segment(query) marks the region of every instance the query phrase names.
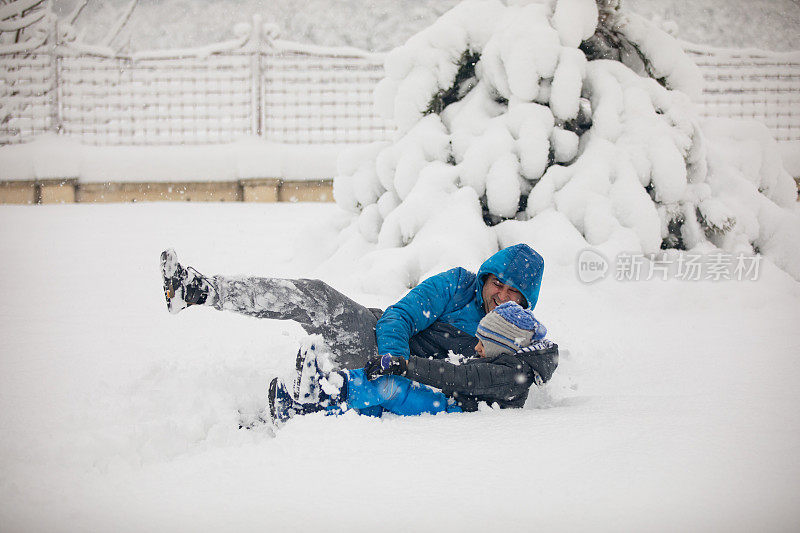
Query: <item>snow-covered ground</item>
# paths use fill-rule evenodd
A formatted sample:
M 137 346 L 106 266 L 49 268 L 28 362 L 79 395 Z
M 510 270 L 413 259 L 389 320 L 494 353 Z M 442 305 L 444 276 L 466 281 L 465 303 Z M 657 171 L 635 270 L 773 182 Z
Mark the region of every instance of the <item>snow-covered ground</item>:
M 254 137 L 223 144 L 150 146 L 96 146 L 82 143 L 79 139 L 53 134 L 43 134 L 29 142 L 0 146 L 0 180 L 27 180 L 75 177 L 84 183 L 113 181 L 136 182 L 234 181 L 251 178 L 278 177 L 288 180 L 307 180 L 330 179 L 335 176 L 337 157 L 348 146 L 344 144 L 289 144 L 273 143 Z
M 296 324 L 261 320 L 205 309 L 190 309 L 175 317 L 166 312 L 158 272 L 158 252 L 169 245 L 201 272 L 322 278 L 368 306 L 386 306 L 402 295 L 391 291 L 365 294 L 361 280 L 324 261 L 348 217 L 332 204 L 155 204 L 0 207 L 0 531 L 250 531 L 305 530 L 346 531 L 432 529 L 440 531 L 516 530 L 575 531 L 788 531 L 800 529 L 800 387 L 800 284 L 768 262 L 762 262 L 758 281 L 606 281 L 582 285 L 571 261 L 549 260 L 537 312 L 562 350 L 561 365 L 547 388 L 532 394 L 524 410 L 382 419 L 312 416 L 293 420 L 278 432 L 237 430 L 237 409 L 251 411 L 265 403 L 267 381 L 275 374 L 289 376 L 301 330 Z

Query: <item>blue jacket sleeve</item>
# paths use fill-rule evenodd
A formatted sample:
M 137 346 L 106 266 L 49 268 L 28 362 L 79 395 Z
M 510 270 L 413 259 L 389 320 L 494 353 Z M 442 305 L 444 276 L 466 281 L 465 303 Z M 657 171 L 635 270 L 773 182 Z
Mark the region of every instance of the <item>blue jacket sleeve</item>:
M 452 310 L 454 296 L 459 287 L 459 283 L 467 271 L 458 267 L 428 278 L 413 289 L 398 302 L 387 309 L 376 325 L 378 353 L 382 355 L 388 353 L 408 359 L 410 355 L 409 341 L 413 335 L 427 328 L 446 312 Z

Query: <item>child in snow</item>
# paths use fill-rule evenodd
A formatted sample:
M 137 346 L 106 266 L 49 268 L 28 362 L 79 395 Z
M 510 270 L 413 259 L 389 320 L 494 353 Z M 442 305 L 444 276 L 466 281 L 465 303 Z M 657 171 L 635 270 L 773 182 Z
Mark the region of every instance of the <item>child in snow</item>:
M 351 407 L 363 414 L 379 416 L 385 411 L 401 415 L 415 415 L 426 413 L 476 411 L 481 400 L 505 408 L 523 406 L 531 384 L 540 385 L 549 380 L 558 364 L 558 345 L 544 339 L 547 329 L 533 317 L 533 313 L 514 302 L 506 302 L 496 307 L 480 321 L 476 335 L 478 356 L 458 365 L 442 359 L 429 359 L 411 355 L 407 358 L 389 355 L 378 356 L 370 360 L 365 367 L 353 370 L 332 371 L 321 346 L 314 344 L 298 353 L 294 394 L 290 394 L 280 378 L 272 379 L 269 390 L 269 407 L 273 420 L 285 421 L 295 415 L 327 410 L 337 412 Z

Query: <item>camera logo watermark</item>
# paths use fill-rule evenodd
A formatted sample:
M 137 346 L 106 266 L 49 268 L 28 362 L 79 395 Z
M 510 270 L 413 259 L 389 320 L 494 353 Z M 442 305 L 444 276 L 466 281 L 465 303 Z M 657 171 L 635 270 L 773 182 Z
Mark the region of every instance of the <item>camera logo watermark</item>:
M 577 273 L 580 281 L 590 284 L 611 276 L 620 281 L 646 281 L 652 279 L 690 281 L 757 281 L 760 270 L 761 255 L 731 254 L 719 251 L 709 254 L 679 252 L 650 254 L 634 253 L 619 253 L 612 263 L 604 255 L 594 249 L 585 249 L 579 253 L 577 260 Z

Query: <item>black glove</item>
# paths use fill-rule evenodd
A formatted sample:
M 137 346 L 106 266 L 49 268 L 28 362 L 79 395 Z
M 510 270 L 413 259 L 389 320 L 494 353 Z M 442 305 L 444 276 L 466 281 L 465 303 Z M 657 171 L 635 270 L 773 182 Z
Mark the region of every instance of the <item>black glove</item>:
M 395 375 L 404 376 L 407 370 L 407 360 L 402 357 L 396 357 L 389 354 L 381 356 L 376 356 L 368 361 L 364 368 L 367 379 L 371 381 L 383 375 Z

